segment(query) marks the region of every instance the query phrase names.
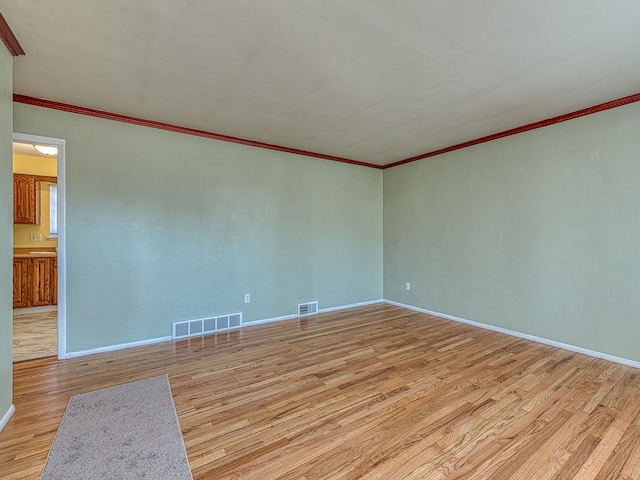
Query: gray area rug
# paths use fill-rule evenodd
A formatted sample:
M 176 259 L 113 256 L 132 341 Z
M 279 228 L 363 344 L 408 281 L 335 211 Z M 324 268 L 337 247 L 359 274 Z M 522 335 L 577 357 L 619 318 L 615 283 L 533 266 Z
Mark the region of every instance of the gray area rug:
M 163 375 L 74 396 L 70 400 L 48 456 L 42 475 L 40 480 L 146 479 L 192 480 L 183 440 L 167 376 Z

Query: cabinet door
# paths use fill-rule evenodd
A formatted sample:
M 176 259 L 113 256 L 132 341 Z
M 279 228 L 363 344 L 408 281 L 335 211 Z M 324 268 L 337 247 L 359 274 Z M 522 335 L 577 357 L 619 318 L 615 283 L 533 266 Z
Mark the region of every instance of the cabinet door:
M 37 190 L 35 177 L 30 175 L 15 174 L 13 183 L 14 193 L 14 223 L 19 224 L 37 224 L 38 220 Z
M 52 266 L 51 273 L 52 295 L 51 303 L 56 306 L 58 302 L 58 260 L 56 256 L 55 258 L 51 259 Z
M 32 306 L 38 306 L 51 305 L 53 300 L 52 263 L 53 259 L 44 257 L 37 257 L 30 259 L 33 261 L 32 266 L 32 302 Z
M 13 263 L 13 308 L 22 308 L 31 306 L 31 299 L 29 293 L 29 269 L 30 259 L 26 258 L 14 258 Z

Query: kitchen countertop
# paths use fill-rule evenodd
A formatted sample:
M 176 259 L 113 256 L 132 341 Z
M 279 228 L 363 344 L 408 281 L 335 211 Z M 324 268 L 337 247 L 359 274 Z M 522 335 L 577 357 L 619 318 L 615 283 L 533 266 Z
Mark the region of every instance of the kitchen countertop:
M 36 247 L 32 248 L 24 247 L 14 247 L 13 258 L 27 258 L 50 257 L 57 257 L 57 252 L 55 247 Z
M 13 258 L 28 258 L 49 257 L 57 257 L 57 253 L 53 252 L 52 253 L 48 252 L 32 252 L 30 253 L 25 253 L 15 254 L 14 253 Z

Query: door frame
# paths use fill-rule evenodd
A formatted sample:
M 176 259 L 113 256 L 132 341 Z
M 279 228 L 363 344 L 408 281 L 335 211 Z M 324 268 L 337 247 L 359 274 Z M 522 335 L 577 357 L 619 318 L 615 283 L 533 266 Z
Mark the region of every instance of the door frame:
M 66 335 L 66 246 L 66 195 L 65 172 L 65 139 L 13 132 L 13 141 L 31 143 L 55 145 L 58 149 L 57 160 L 58 195 L 57 199 L 58 229 L 58 314 L 58 359 L 67 358 Z

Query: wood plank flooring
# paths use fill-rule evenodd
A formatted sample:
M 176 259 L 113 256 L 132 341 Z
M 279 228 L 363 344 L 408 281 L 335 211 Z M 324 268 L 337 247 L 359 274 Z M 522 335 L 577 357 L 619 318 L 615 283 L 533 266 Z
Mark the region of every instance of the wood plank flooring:
M 13 361 L 15 362 L 58 355 L 57 349 L 58 343 L 57 335 L 58 325 L 57 311 L 50 312 L 30 313 L 27 314 L 14 313 L 13 318 Z
M 70 396 L 75 394 L 164 373 L 168 373 L 194 479 L 535 479 L 640 479 L 640 370 L 384 304 L 380 304 L 246 328 L 242 330 L 66 360 L 42 359 L 15 364 L 14 401 L 17 413 L 0 435 L 0 471 L 3 479 L 37 479 Z

